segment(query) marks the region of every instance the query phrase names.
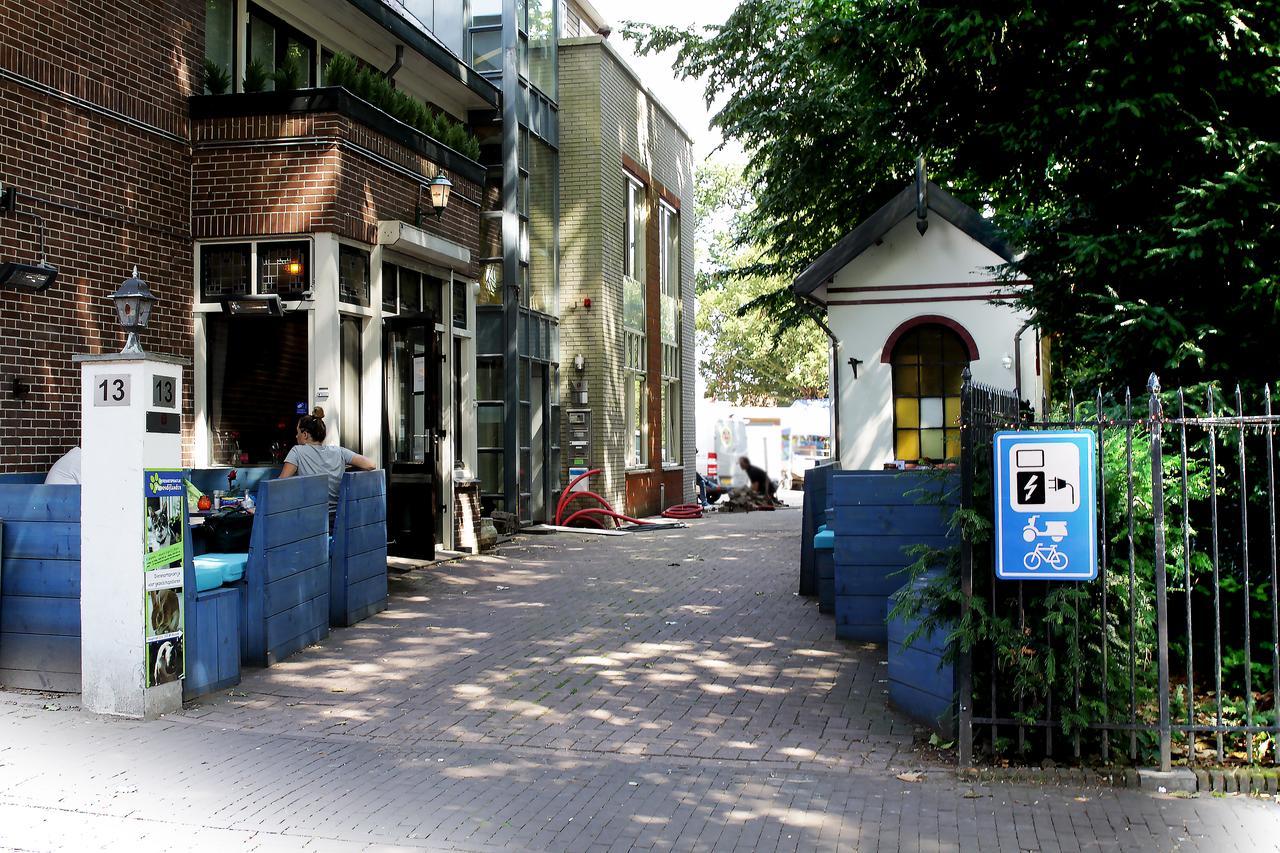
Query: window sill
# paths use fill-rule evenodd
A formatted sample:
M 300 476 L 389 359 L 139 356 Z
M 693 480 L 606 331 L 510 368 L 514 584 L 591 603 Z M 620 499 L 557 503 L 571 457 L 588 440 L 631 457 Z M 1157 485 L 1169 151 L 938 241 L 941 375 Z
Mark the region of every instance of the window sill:
M 648 467 L 630 467 L 625 469 L 625 475 L 627 476 L 649 474 L 653 473 L 652 469 Z
M 679 463 L 664 463 L 663 467 L 663 471 L 666 472 L 683 470 L 684 466 Z

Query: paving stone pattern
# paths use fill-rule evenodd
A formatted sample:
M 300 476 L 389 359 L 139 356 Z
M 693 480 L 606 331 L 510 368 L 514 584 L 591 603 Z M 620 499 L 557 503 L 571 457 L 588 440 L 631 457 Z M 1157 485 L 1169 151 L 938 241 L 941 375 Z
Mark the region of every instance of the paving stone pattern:
M 1112 788 L 1044 787 L 960 780 L 913 745 L 914 727 L 885 705 L 883 650 L 836 642 L 831 621 L 794 593 L 799 513 L 785 511 L 710 518 L 686 530 L 614 538 L 579 536 L 520 537 L 493 556 L 446 564 L 395 581 L 390 609 L 271 669 L 249 672 L 240 688 L 200 701 L 179 715 L 149 723 L 103 720 L 34 695 L 0 694 L 0 847 L 15 849 L 149 849 L 774 850 L 1276 850 L 1280 813 L 1271 801 L 1230 798 L 1177 799 Z M 924 771 L 924 782 L 903 782 L 895 775 L 909 768 Z

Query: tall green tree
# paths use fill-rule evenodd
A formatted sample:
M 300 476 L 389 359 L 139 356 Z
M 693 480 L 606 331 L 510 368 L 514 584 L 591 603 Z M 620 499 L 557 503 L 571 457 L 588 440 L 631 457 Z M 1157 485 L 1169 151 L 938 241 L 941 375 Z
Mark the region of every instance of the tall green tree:
M 826 337 L 811 318 L 789 324 L 781 323 L 772 313 L 758 306 L 756 301 L 786 287 L 786 281 L 776 276 L 754 275 L 735 277 L 732 271 L 756 263 L 758 251 L 743 242 L 743 228 L 755 202 L 738 166 L 713 163 L 701 167 L 696 174 L 697 252 L 698 257 L 696 330 L 699 343 L 698 367 L 712 397 L 741 405 L 789 405 L 796 400 L 819 398 L 827 395 L 828 346 Z
M 713 122 L 748 151 L 747 175 L 757 203 L 745 220 L 741 240 L 760 248 L 734 274 L 793 276 L 910 180 L 914 156 L 925 153 L 936 180 L 980 210 L 987 208 L 1021 254 L 1005 273 L 1032 281 L 1025 303 L 1044 332 L 1054 335 L 1063 378 L 1072 383 L 1138 382 L 1153 368 L 1173 381 L 1273 379 L 1280 304 L 1276 219 L 1280 172 L 1280 5 L 1274 0 L 1158 0 L 1074 4 L 1011 0 L 976 5 L 926 0 L 744 0 L 724 23 L 695 33 L 630 23 L 625 30 L 642 52 L 675 48 L 678 73 L 704 81 L 708 102 L 723 102 Z M 770 297 L 777 310 L 794 305 L 785 292 Z

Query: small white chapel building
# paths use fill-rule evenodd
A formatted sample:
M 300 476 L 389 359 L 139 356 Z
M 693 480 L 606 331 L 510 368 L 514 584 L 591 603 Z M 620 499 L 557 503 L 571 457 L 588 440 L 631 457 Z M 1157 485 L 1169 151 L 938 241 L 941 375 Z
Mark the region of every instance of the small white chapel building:
M 891 463 L 953 460 L 960 455 L 959 413 L 963 369 L 970 367 L 974 381 L 1013 391 L 1039 408 L 1044 385 L 1044 348 L 1027 312 L 1016 309 L 1012 300 L 1025 281 L 998 281 L 998 269 L 1015 257 L 989 221 L 926 178 L 921 165 L 915 181 L 816 260 L 792 283 L 795 294 L 825 307 L 834 350 L 830 381 L 835 442 L 843 470 L 879 469 Z

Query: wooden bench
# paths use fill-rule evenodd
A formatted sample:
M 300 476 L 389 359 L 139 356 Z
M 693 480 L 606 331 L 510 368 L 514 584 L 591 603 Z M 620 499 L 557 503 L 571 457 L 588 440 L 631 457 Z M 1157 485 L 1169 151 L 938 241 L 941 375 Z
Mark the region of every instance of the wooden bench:
M 81 685 L 81 628 L 80 605 L 81 574 L 80 517 L 81 486 L 77 485 L 43 485 L 44 474 L 0 476 L 0 683 L 8 687 L 78 693 Z
M 262 481 L 258 486 L 256 508 L 245 575 L 239 584 L 241 661 L 246 665 L 267 666 L 329 635 L 329 567 L 328 490 L 325 476 L 312 476 Z
M 376 471 L 344 473 L 336 515 L 330 559 L 329 614 L 330 625 L 336 627 L 350 626 L 386 608 L 387 581 L 386 488 L 384 471 Z

